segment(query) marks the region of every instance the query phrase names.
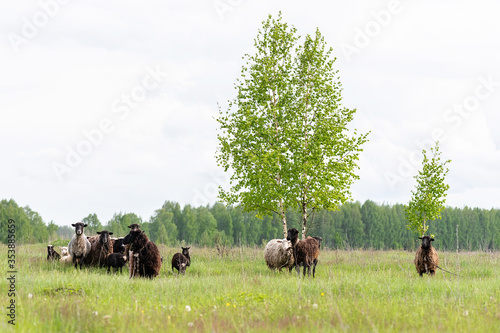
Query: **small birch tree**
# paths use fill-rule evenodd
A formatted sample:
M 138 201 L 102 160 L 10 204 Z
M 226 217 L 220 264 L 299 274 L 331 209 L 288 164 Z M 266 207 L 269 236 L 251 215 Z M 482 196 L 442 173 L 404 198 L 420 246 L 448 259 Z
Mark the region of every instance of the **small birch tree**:
M 406 218 L 408 223 L 407 228 L 415 232 L 423 237 L 428 229 L 428 221 L 440 219 L 442 210 L 445 208 L 446 192 L 449 188 L 449 185 L 445 183 L 445 178 L 449 170 L 446 165 L 452 160 L 441 161 L 441 153 L 439 150 L 439 142 L 435 142 L 435 147 L 430 149 L 430 156 L 428 156 L 425 149 L 422 151 L 423 155 L 422 169 L 415 177 L 417 182 L 415 191 L 412 191 L 412 197 L 409 203 L 405 207 Z

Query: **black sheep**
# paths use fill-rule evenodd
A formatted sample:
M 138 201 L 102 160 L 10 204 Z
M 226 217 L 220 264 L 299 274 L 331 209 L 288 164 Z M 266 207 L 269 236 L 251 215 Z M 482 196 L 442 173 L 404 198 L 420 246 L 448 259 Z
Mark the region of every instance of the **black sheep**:
M 191 261 L 189 251 L 190 247 L 181 247 L 182 249 L 182 253 L 176 253 L 172 258 L 171 265 L 172 263 L 172 270 L 174 273 L 174 268 L 178 270 L 178 274 L 185 274 L 185 271 L 188 266 L 190 266 Z
M 60 255 L 54 250 L 54 246 L 52 245 L 48 245 L 47 248 L 48 253 L 47 256 L 47 260 L 58 260 L 60 259 Z
M 132 231 L 136 230 L 140 230 L 141 226 L 139 224 L 135 223 L 133 223 L 128 226 L 131 230 Z M 129 255 L 131 244 L 124 244 L 125 248 L 125 254 L 127 258 L 128 261 L 129 259 Z M 130 260 L 129 262 L 131 262 Z
M 126 265 L 125 264 L 127 260 L 127 258 L 124 254 L 120 253 L 111 253 L 107 258 L 107 264 L 108 268 L 107 272 L 110 273 L 110 268 L 113 266 L 115 274 L 119 269 L 121 275 L 122 271 L 122 267 Z
M 111 241 L 112 241 L 113 253 L 120 253 L 125 254 L 125 246 L 123 243 L 123 237 L 115 239 L 112 238 Z

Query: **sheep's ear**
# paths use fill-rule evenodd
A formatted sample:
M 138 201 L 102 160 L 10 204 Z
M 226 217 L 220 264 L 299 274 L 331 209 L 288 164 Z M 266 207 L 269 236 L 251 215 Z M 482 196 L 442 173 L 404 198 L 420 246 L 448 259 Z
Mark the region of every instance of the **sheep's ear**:
M 101 234 L 101 232 L 97 232 L 97 234 Z
M 421 237 L 419 237 L 417 238 L 422 240 L 424 238 Z
M 113 235 L 113 232 L 109 232 L 109 235 Z
M 430 241 L 434 241 L 434 238 L 431 238 Z
M 71 226 L 75 227 L 75 224 L 71 224 Z
M 87 227 L 87 224 L 84 224 L 83 227 Z
M 185 248 L 188 250 L 191 248 L 189 247 Z

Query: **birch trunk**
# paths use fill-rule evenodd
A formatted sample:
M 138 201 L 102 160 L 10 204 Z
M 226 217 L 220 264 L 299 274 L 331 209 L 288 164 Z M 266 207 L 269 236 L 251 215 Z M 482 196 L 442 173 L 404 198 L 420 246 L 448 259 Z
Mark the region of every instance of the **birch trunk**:
M 287 236 L 287 231 L 288 233 L 287 227 L 286 214 L 284 210 L 284 207 L 283 202 L 284 201 L 280 200 L 280 204 L 279 211 L 280 213 L 283 226 L 284 238 L 288 237 Z

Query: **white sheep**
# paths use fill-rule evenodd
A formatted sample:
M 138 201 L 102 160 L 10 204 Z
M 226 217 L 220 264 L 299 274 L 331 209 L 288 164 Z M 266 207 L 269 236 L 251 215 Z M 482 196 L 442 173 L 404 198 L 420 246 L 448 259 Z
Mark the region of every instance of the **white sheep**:
M 280 272 L 284 268 L 288 268 L 290 271 L 293 266 L 294 262 L 293 253 L 293 249 L 290 242 L 285 239 L 271 239 L 267 244 L 265 248 L 264 253 L 265 260 L 267 264 L 270 269 L 274 270 L 278 269 Z
M 91 245 L 84 233 L 84 228 L 88 225 L 81 222 L 76 223 L 71 225 L 75 228 L 75 234 L 68 245 L 68 251 L 72 258 L 75 268 L 77 268 L 77 264 L 79 264 L 81 270 L 83 262 L 85 258 L 89 253 L 91 249 Z
M 60 262 L 65 263 L 72 263 L 72 257 L 69 253 L 68 251 L 68 247 L 60 247 L 61 251 L 61 255 Z

